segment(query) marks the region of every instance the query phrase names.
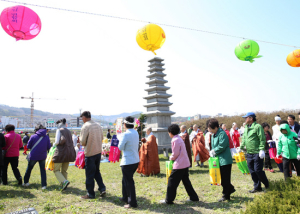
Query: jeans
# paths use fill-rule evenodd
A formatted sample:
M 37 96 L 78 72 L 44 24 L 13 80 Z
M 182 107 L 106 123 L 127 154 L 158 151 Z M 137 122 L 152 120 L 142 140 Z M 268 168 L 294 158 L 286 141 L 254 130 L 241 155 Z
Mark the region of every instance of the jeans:
M 124 201 L 131 205 L 131 207 L 137 207 L 136 193 L 134 179 L 133 181 L 133 176 L 137 169 L 139 163 L 134 164 L 126 165 L 121 166 L 122 170 L 123 177 L 122 180 L 122 197 L 123 201 Z
M 258 153 L 256 154 L 249 154 L 248 152 L 247 157 L 247 163 L 249 170 L 251 174 L 252 179 L 254 183 L 254 189 L 257 190 L 261 190 L 261 181 L 265 186 L 267 188 L 269 187 L 269 183 L 265 173 L 263 170 L 263 159 L 260 158 Z
M 221 182 L 221 184 L 223 188 L 223 197 L 230 199 L 230 196 L 231 194 L 234 189 L 234 187 L 231 183 L 231 176 L 232 164 L 227 165 L 221 166 L 220 165 Z
M 94 189 L 95 183 L 94 181 L 95 179 L 99 187 L 98 189 L 101 193 L 102 192 L 106 190 L 105 184 L 104 186 L 103 180 L 101 175 L 100 170 L 101 153 L 90 157 L 85 157 L 85 164 L 86 184 L 86 188 L 88 193 L 87 195 L 91 198 L 95 198 L 95 193 Z
M 5 157 L 4 160 L 4 165 L 2 169 L 2 180 L 4 185 L 5 185 L 9 184 L 7 182 L 7 173 L 8 165 L 10 162 L 12 170 L 16 179 L 19 181 L 21 179 L 22 179 L 21 175 L 18 168 L 19 157 Z
M 199 198 L 192 185 L 189 178 L 189 169 L 187 168 L 183 168 L 185 169 L 173 169 L 169 178 L 168 182 L 166 198 L 165 200 L 167 204 L 172 204 L 176 197 L 177 189 L 181 181 L 182 181 L 183 184 L 189 196 L 191 201 L 199 201 Z
M 290 178 L 290 172 L 289 168 L 290 162 L 294 163 L 294 165 L 296 169 L 297 172 L 297 176 L 300 176 L 300 161 L 299 161 L 296 159 L 288 159 L 284 157 L 283 158 L 283 169 L 285 181 L 289 176 Z
M 40 171 L 41 177 L 41 183 L 42 187 L 47 186 L 46 175 L 45 164 L 45 160 L 30 160 L 28 163 L 28 164 L 24 178 L 24 182 L 25 184 L 28 183 L 30 178 L 31 172 L 37 162 L 39 162 Z

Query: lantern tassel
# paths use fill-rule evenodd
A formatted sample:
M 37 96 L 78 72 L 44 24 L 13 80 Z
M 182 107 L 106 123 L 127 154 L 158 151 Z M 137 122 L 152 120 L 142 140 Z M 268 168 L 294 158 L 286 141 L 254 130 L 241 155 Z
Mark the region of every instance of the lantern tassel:
M 152 49 L 151 51 L 156 55 L 156 54 Z

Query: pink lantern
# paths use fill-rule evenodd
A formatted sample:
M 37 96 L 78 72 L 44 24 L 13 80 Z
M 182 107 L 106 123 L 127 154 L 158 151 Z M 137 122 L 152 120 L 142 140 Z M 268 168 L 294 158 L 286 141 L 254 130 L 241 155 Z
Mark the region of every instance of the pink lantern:
M 2 27 L 6 33 L 13 37 L 18 41 L 19 40 L 29 40 L 34 38 L 38 35 L 41 30 L 41 21 L 39 17 L 34 11 L 29 8 L 24 6 L 18 5 L 19 6 L 9 7 L 4 9 L 1 14 L 0 19 Z

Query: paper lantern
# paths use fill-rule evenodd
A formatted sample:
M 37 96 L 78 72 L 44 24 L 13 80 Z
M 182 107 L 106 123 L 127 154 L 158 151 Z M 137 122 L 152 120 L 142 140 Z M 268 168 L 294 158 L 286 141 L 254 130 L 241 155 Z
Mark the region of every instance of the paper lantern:
M 39 17 L 34 11 L 27 7 L 18 5 L 19 6 L 9 7 L 4 9 L 1 14 L 0 19 L 2 27 L 6 33 L 13 37 L 18 41 L 19 40 L 29 40 L 34 38 L 40 33 L 41 29 L 41 21 Z
M 300 49 L 296 49 L 298 50 L 295 50 L 288 55 L 286 60 L 288 64 L 292 67 L 300 67 Z
M 259 58 L 263 56 L 258 56 L 259 50 L 259 46 L 255 41 L 251 40 L 244 40 L 237 45 L 235 49 L 235 54 L 237 57 L 239 59 L 243 61 L 248 61 L 252 63 L 254 62 L 254 58 Z
M 148 51 L 152 51 L 156 56 L 156 54 L 154 51 L 162 47 L 166 39 L 165 33 L 161 27 L 155 24 L 149 24 L 138 30 L 136 37 L 136 40 L 139 46 L 143 49 Z

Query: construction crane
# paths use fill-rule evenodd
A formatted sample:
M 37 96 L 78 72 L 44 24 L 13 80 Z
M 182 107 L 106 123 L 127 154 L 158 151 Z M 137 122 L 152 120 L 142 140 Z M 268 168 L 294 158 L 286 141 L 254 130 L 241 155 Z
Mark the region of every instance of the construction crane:
M 64 99 L 48 98 L 34 98 L 34 94 L 32 91 L 32 97 L 21 97 L 21 99 L 31 99 L 31 112 L 30 121 L 31 127 L 33 127 L 33 123 L 34 111 L 34 99 L 40 99 L 55 100 L 66 100 Z

